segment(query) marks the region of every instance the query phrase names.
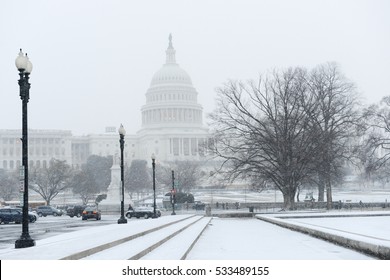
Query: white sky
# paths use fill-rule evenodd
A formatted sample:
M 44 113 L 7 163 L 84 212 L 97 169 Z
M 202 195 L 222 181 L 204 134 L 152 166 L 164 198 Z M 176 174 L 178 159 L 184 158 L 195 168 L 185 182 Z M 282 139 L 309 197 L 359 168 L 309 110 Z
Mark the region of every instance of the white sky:
M 164 0 L 129 1 L 125 0 L 62 0 L 52 1 L 2 0 L 0 4 L 0 129 L 21 129 L 21 103 L 18 90 L 18 75 L 14 62 L 20 48 L 27 52 L 34 67 L 32 74 L 29 108 L 29 129 L 71 129 L 74 135 L 104 132 L 105 126 L 118 126 L 122 122 L 128 134 L 134 134 L 141 126 L 141 106 L 145 104 L 145 95 L 153 75 L 165 62 L 165 51 L 168 45 L 168 34 L 172 33 L 177 62 L 188 72 L 199 94 L 198 102 L 203 105 L 205 114 L 214 109 L 215 88 L 220 86 L 229 79 L 256 79 L 258 75 L 272 69 L 299 66 L 311 67 L 330 61 L 338 62 L 345 75 L 355 83 L 367 103 L 378 102 L 383 96 L 390 95 L 388 86 L 390 62 L 390 0 L 332 0 L 324 1 L 302 0 L 297 1 L 281 0 Z

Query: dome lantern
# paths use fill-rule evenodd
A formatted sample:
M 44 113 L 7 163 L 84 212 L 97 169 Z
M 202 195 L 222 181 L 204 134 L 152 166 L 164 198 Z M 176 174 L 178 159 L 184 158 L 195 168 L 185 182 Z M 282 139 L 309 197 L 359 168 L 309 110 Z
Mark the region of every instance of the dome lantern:
M 166 51 L 166 64 L 176 64 L 175 55 L 175 49 L 173 48 L 172 41 L 172 34 L 170 34 L 169 37 L 169 45 Z
M 175 54 L 175 50 L 172 43 L 172 36 L 170 33 L 169 38 L 169 43 L 168 47 L 166 51 L 166 62 L 161 69 L 156 72 L 153 77 L 151 82 L 151 86 L 158 86 L 170 84 L 179 84 L 183 85 L 192 86 L 192 82 L 190 77 L 185 70 L 184 70 L 176 63 Z

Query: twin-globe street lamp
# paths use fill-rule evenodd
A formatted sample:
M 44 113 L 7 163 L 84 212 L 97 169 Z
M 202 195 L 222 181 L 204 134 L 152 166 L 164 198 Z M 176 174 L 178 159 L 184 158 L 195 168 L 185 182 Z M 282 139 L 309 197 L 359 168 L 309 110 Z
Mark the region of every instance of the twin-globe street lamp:
M 127 220 L 124 215 L 124 158 L 123 154 L 124 148 L 124 137 L 126 133 L 126 132 L 122 124 L 118 130 L 120 137 L 119 143 L 120 141 L 121 160 L 120 166 L 121 172 L 121 216 L 118 220 L 118 224 L 123 224 L 127 223 Z
M 22 50 L 21 48 L 19 54 L 15 60 L 15 64 L 19 72 L 20 79 L 18 81 L 19 86 L 20 90 L 20 97 L 22 101 L 22 160 L 24 180 L 23 189 L 23 197 L 22 220 L 22 233 L 20 239 L 15 241 L 15 248 L 23 248 L 35 246 L 35 241 L 30 237 L 29 232 L 28 199 L 28 137 L 27 114 L 27 106 L 29 99 L 29 88 L 30 90 L 29 76 L 32 71 L 32 64 L 29 60 L 28 56 L 23 54 Z

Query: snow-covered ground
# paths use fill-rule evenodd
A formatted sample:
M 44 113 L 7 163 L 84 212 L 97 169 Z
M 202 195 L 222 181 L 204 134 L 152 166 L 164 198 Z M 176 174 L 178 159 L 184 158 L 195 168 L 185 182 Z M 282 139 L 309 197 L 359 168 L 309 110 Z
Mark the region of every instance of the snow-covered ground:
M 213 218 L 187 257 L 187 261 L 176 261 L 175 264 L 187 265 L 185 262 L 208 267 L 216 261 L 218 265 L 231 263 L 232 260 L 237 265 L 251 265 L 268 263 L 272 260 L 279 260 L 283 265 L 285 260 L 296 260 L 300 261 L 313 260 L 329 261 L 342 260 L 374 260 L 370 256 L 300 233 L 293 231 L 257 219 L 243 218 Z M 61 234 L 37 241 L 36 247 L 21 249 L 16 249 L 12 246 L 0 250 L 0 260 L 15 260 L 4 262 L 4 267 L 17 267 L 19 263 L 26 264 L 23 260 L 52 260 L 59 259 L 92 246 L 96 246 L 120 239 L 134 233 L 144 231 L 165 223 L 178 219 L 182 219 L 185 215 L 168 216 L 159 219 L 139 220 L 123 225 L 114 224 L 105 226 L 87 228 L 77 231 Z M 328 218 L 294 218 L 289 222 L 310 226 L 319 229 L 335 230 L 340 234 L 356 233 L 357 238 L 364 238 L 368 237 L 380 240 L 381 244 L 390 245 L 388 234 L 390 230 L 390 216 L 366 217 L 349 217 L 339 218 L 331 217 L 340 212 L 330 212 Z M 172 242 L 163 250 L 156 250 L 150 256 L 146 255 L 143 259 L 162 260 L 172 260 L 173 251 L 183 250 L 180 245 L 185 243 L 186 237 L 184 233 L 166 243 Z M 123 251 L 119 247 L 112 251 L 107 259 L 125 259 Z M 146 264 L 151 267 L 161 264 L 173 264 L 169 261 L 156 262 L 138 261 L 130 264 Z M 33 262 L 35 267 L 45 266 L 45 262 Z M 365 263 L 365 267 L 376 266 L 376 262 Z M 80 262 L 90 266 L 89 261 L 78 261 Z M 60 267 L 65 263 L 70 264 L 66 261 L 60 261 Z M 118 263 L 108 262 L 116 268 Z M 366 212 L 358 211 L 355 214 L 363 214 Z M 119 262 L 120 267 L 127 263 Z M 368 210 L 367 214 L 374 213 Z M 349 216 L 354 214 L 349 211 Z M 303 263 L 297 263 L 298 267 Z M 315 263 L 310 267 L 316 267 Z M 184 279 L 182 278 L 169 278 L 173 279 Z
M 204 201 L 208 203 L 225 202 L 230 202 L 232 203 L 237 201 L 242 203 L 245 202 L 283 202 L 283 197 L 280 191 L 271 190 L 267 190 L 260 192 L 255 192 L 243 189 L 244 190 L 233 190 L 225 189 L 223 190 L 197 190 L 194 194 L 196 200 Z M 332 193 L 333 201 L 352 202 L 358 203 L 360 201 L 365 203 L 372 202 L 390 202 L 390 190 L 386 189 L 371 190 L 367 189 L 360 190 L 354 189 L 334 189 Z M 318 197 L 318 192 L 309 190 L 311 191 L 302 191 L 300 197 L 301 202 L 305 197 L 306 193 L 313 192 L 314 199 Z
M 201 211 L 177 210 L 178 216 L 167 215 L 158 220 L 137 220 L 125 225 L 115 224 L 90 228 L 85 227 L 81 230 L 61 234 L 38 240 L 35 247 L 15 250 L 13 244 L 0 250 L 0 258 L 2 262 L 2 279 L 36 278 L 41 280 L 52 279 L 59 275 L 72 278 L 123 279 L 122 270 L 128 266 L 153 268 L 160 267 L 172 267 L 207 268 L 209 273 L 201 279 L 242 279 L 237 275 L 219 277 L 215 275 L 216 267 L 232 266 L 247 267 L 269 266 L 274 279 L 282 279 L 299 277 L 300 280 L 312 279 L 314 274 L 333 279 L 371 278 L 390 274 L 390 261 L 378 261 L 367 255 L 300 233 L 293 231 L 256 219 L 213 218 L 195 245 L 189 253 L 185 261 L 181 261 L 176 258 L 185 249 L 180 245 L 192 238 L 184 232 L 169 240 L 162 246 L 136 261 L 124 261 L 122 246 L 114 249 L 107 255 L 102 254 L 89 257 L 92 261 L 54 261 L 89 247 L 93 247 L 125 237 L 132 233 L 147 230 L 161 223 L 188 215 L 201 214 Z M 355 215 L 374 214 L 374 211 L 336 210 L 310 214 L 313 218 L 305 218 L 283 219 L 291 223 L 299 225 L 371 242 L 390 247 L 389 242 L 390 222 L 388 216 L 380 217 L 359 217 L 337 218 L 333 216 L 342 214 Z M 278 192 L 268 191 L 257 193 L 246 191 L 228 190 L 221 192 L 204 190 L 196 193 L 196 199 L 210 203 L 239 201 L 246 202 L 279 202 L 283 199 Z M 333 197 L 335 201 L 366 202 L 390 202 L 390 190 L 334 190 Z M 171 276 L 161 279 L 195 279 L 199 277 Z M 133 275 L 130 279 L 156 279 L 143 276 Z M 306 216 L 309 214 L 294 212 L 293 216 Z M 247 279 L 259 278 L 258 275 L 241 277 Z M 274 210 L 272 216 L 285 215 Z M 314 218 L 323 215 L 329 216 L 325 218 Z M 213 209 L 213 213 L 225 211 Z M 248 212 L 247 208 L 238 211 Z M 39 222 L 46 222 L 44 218 Z M 305 197 L 303 192 L 301 198 Z
M 295 259 L 299 260 L 310 259 L 372 259 L 366 255 L 337 246 L 333 244 L 256 219 L 228 219 L 214 218 L 204 232 L 188 256 L 187 259 L 272 259 Z M 59 259 L 79 251 L 125 237 L 131 234 L 147 230 L 167 222 L 179 219 L 182 215 L 166 216 L 156 220 L 140 220 L 124 225 L 113 224 L 105 226 L 89 228 L 73 232 L 61 234 L 41 240 L 37 240 L 35 247 L 23 249 L 16 249 L 11 245 L 7 248 L 0 250 L 0 259 L 39 259 L 44 260 Z M 343 228 L 365 235 L 378 237 L 389 243 L 386 235 L 390 230 L 390 216 L 381 217 L 296 219 L 298 223 L 308 223 L 321 229 L 326 225 L 327 228 Z M 110 259 L 124 259 L 120 249 L 110 255 Z M 167 259 L 167 255 L 163 250 L 160 255 L 154 254 L 154 259 Z
M 198 242 L 188 256 L 188 259 L 214 259 L 265 260 L 311 260 L 315 259 L 319 260 L 354 259 L 366 260 L 372 258 L 357 252 L 296 232 L 286 229 L 278 227 L 272 224 L 254 219 L 213 219 L 209 227 L 200 238 Z

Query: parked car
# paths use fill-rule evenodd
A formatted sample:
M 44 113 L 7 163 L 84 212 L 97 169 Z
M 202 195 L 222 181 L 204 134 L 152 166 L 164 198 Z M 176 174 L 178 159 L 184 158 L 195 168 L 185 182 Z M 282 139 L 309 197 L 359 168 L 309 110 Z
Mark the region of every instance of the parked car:
M 63 214 L 62 211 L 54 207 L 50 206 L 38 206 L 36 211 L 39 217 L 43 217 L 42 216 L 46 217 L 47 215 L 60 216 Z
M 82 220 L 86 220 L 92 218 L 97 220 L 101 220 L 101 214 L 100 210 L 93 206 L 89 206 L 85 208 L 82 213 Z
M 14 222 L 18 224 L 22 222 L 23 218 L 23 215 L 22 210 L 21 210 L 17 208 L 10 208 L 6 207 L 8 208 L 1 208 L 0 211 L 0 224 L 2 223 L 7 224 L 11 222 Z M 37 219 L 35 215 L 28 213 L 29 221 L 29 222 L 34 223 Z
M 195 201 L 193 206 L 192 208 L 196 210 L 205 210 L 205 205 L 206 207 L 205 203 L 204 203 L 200 201 Z
M 66 215 L 70 216 L 72 219 L 75 215 L 77 217 L 81 217 L 84 210 L 86 206 L 80 205 L 77 205 L 73 206 L 69 206 L 66 211 Z
M 35 217 L 31 218 L 35 221 L 32 222 L 34 222 L 38 220 L 38 216 L 37 212 L 30 207 L 29 207 L 28 211 L 29 215 L 33 215 Z M 15 206 L 16 209 L 21 210 L 19 211 L 23 213 L 23 207 L 21 206 Z
M 132 210 L 127 211 L 125 215 L 126 215 L 126 217 L 130 219 L 130 218 L 134 217 L 138 218 L 143 217 L 146 219 L 153 217 L 154 213 L 154 209 L 151 207 L 137 207 Z M 161 211 L 158 209 L 156 209 L 156 213 L 157 217 L 160 217 L 161 215 Z

